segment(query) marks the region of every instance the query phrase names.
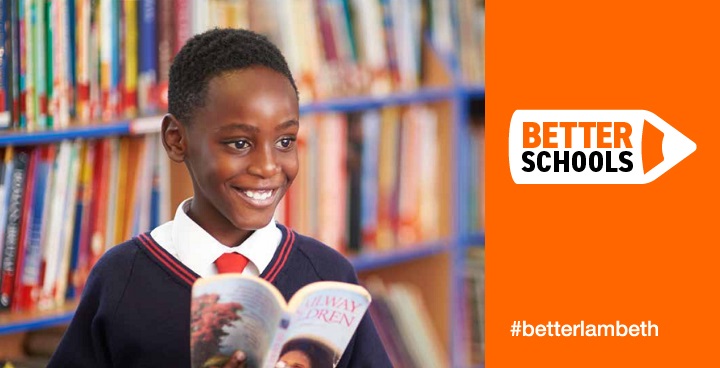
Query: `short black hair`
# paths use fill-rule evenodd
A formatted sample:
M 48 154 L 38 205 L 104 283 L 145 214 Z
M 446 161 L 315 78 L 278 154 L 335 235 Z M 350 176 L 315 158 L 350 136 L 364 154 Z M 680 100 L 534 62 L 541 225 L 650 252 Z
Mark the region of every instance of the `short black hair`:
M 192 118 L 196 108 L 204 106 L 209 81 L 214 77 L 229 71 L 248 68 L 254 66 L 263 66 L 278 72 L 288 78 L 297 95 L 297 87 L 284 57 L 278 48 L 264 36 L 245 29 L 220 29 L 216 28 L 197 35 L 188 40 L 175 57 L 169 72 L 168 101 L 168 111 L 184 124 L 188 124 Z
M 280 356 L 281 357 L 286 353 L 290 351 L 301 351 L 309 358 L 312 368 L 332 368 L 337 362 L 337 356 L 333 350 L 330 347 L 323 343 L 314 339 L 301 337 L 290 340 L 282 348 Z

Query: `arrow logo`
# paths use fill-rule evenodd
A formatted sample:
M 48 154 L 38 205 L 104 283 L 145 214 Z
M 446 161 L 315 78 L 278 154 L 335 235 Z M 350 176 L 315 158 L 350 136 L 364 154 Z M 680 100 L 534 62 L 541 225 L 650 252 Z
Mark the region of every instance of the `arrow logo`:
M 676 165 L 696 150 L 696 144 L 655 114 L 645 110 L 516 110 L 511 120 L 509 140 L 509 159 L 512 178 L 518 184 L 644 184 L 653 181 Z

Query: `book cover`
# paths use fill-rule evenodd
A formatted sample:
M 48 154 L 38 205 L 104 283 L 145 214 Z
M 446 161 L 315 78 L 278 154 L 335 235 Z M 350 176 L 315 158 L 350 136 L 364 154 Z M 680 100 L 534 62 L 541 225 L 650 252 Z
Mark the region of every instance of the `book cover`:
M 222 366 L 236 350 L 242 351 L 247 355 L 246 368 L 272 368 L 281 360 L 288 366 L 304 359 L 305 365 L 315 367 L 332 367 L 337 364 L 371 302 L 370 294 L 361 286 L 345 283 L 324 281 L 311 284 L 302 288 L 286 303 L 279 291 L 270 283 L 258 277 L 236 274 L 226 274 L 198 279 L 193 286 L 191 309 L 191 353 L 192 367 Z

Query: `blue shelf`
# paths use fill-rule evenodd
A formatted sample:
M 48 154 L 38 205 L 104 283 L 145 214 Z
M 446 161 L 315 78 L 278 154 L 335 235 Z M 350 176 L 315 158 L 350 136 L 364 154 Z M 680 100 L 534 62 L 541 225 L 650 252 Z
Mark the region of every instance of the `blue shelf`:
M 108 124 L 101 124 L 51 131 L 26 132 L 16 131 L 0 132 L 0 147 L 12 145 L 19 146 L 43 144 L 78 138 L 84 139 L 97 138 L 119 135 L 140 134 L 159 132 L 161 117 L 149 117 L 132 120 L 123 120 Z M 433 102 L 452 98 L 454 90 L 450 88 L 426 88 L 412 92 L 391 94 L 379 96 L 354 97 L 335 99 L 307 104 L 300 106 L 300 115 L 337 112 L 349 112 L 383 108 L 383 107 Z
M 27 319 L 14 322 L 6 322 L 2 320 L 4 316 L 0 315 L 0 335 L 17 333 L 56 326 L 70 323 L 74 314 L 74 310 L 69 311 L 65 310 L 54 314 L 49 313 L 45 315 L 41 316 L 28 317 Z
M 420 259 L 449 251 L 450 247 L 444 242 L 423 243 L 406 249 L 393 250 L 383 253 L 365 254 L 349 258 L 357 271 L 368 271 Z M 16 333 L 51 327 L 59 325 L 68 324 L 72 319 L 74 311 L 64 310 L 54 314 L 50 312 L 40 316 L 30 316 L 26 319 L 20 318 L 20 321 L 7 322 L 3 320 L 4 315 L 0 315 L 0 335 Z
M 413 92 L 403 93 L 397 93 L 380 96 L 375 96 L 344 98 L 312 103 L 300 106 L 300 114 L 326 113 L 333 112 L 347 112 L 377 109 L 385 107 L 392 106 L 431 102 L 448 99 L 452 98 L 453 90 L 449 88 L 425 88 Z
M 79 138 L 85 139 L 96 138 L 118 135 L 125 135 L 130 133 L 130 121 L 119 121 L 111 124 L 92 125 L 52 131 L 25 132 L 13 131 L 0 134 L 0 147 L 11 145 L 15 146 L 32 145 L 56 142 L 63 140 Z
M 461 238 L 461 243 L 465 246 L 473 247 L 476 246 L 483 246 L 484 248 L 485 242 L 485 236 L 484 232 L 479 232 L 481 233 L 472 233 L 465 235 Z
M 357 272 L 366 271 L 370 271 L 427 257 L 449 251 L 450 247 L 446 242 L 435 242 L 431 243 L 420 244 L 406 249 L 398 249 L 389 251 L 385 253 L 374 253 L 364 254 L 349 258 Z

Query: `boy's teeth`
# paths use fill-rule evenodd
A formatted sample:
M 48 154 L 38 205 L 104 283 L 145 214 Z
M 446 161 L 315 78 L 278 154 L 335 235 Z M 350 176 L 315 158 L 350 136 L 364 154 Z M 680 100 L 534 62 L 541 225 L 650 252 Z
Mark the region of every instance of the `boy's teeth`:
M 272 190 L 254 191 L 250 190 L 246 190 L 245 192 L 244 190 L 244 194 L 249 197 L 258 200 L 264 200 L 268 198 L 272 195 Z

